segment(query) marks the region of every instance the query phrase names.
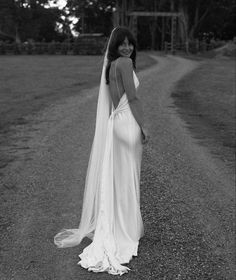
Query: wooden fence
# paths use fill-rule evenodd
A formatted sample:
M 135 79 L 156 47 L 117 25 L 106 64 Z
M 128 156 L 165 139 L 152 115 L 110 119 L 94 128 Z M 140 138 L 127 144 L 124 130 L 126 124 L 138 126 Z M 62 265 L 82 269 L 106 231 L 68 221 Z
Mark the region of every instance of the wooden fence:
M 41 42 L 11 43 L 0 42 L 0 55 L 8 54 L 13 55 L 39 55 L 43 54 L 56 55 L 100 55 L 104 53 L 105 46 L 107 41 L 107 37 L 98 37 L 96 38 L 82 38 L 74 43 L 62 42 L 53 42 L 47 43 Z M 220 43 L 207 43 L 204 41 L 200 41 L 196 40 L 188 43 L 182 44 L 177 43 L 172 46 L 170 42 L 165 42 L 164 49 L 165 53 L 170 53 L 174 54 L 179 51 L 183 51 L 187 53 L 195 53 L 208 51 L 220 46 Z
M 165 42 L 165 49 L 164 47 L 165 53 L 169 53 L 170 51 L 173 55 L 174 54 L 179 51 L 183 51 L 187 53 L 191 53 L 195 54 L 196 53 L 209 51 L 214 49 L 222 45 L 222 43 L 221 42 L 217 43 L 207 43 L 204 41 L 194 40 L 196 41 L 192 41 L 184 43 L 177 43 L 172 46 L 171 43 L 167 42 Z
M 6 54 L 25 55 L 39 55 L 43 54 L 56 55 L 60 54 L 61 55 L 73 54 L 74 55 L 99 55 L 104 53 L 104 50 L 107 39 L 104 37 L 100 38 L 94 38 L 83 40 L 79 40 L 73 43 L 63 42 L 49 42 L 51 43 L 38 42 L 14 43 L 10 43 L 0 42 L 0 54 L 2 55 Z

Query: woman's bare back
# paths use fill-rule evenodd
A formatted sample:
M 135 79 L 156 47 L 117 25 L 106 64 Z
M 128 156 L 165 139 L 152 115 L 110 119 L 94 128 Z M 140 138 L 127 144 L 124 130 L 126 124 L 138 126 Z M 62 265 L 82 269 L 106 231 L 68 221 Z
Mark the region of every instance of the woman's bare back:
M 119 58 L 112 62 L 111 61 L 111 65 L 109 73 L 109 79 L 110 83 L 109 83 L 111 98 L 115 109 L 118 106 L 119 102 L 125 91 L 124 86 L 122 80 L 121 74 L 118 68 L 118 62 Z

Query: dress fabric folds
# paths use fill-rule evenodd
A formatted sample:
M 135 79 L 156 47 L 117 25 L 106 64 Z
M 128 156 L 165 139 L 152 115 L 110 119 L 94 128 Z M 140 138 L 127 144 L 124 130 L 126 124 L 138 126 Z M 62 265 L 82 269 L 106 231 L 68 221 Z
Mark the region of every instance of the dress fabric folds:
M 106 141 L 101 174 L 100 191 L 99 197 L 100 201 L 96 227 L 93 238 L 92 243 L 86 247 L 79 256 L 81 259 L 78 264 L 90 271 L 99 272 L 107 271 L 110 274 L 117 274 L 121 275 L 128 272 L 129 268 L 123 265 L 129 262 L 133 256 L 137 256 L 139 240 L 143 235 L 144 231 L 140 208 L 140 174 L 142 153 L 141 130 L 132 113 L 128 101 L 126 93 L 124 93 L 116 109 L 112 106 L 112 110 L 108 122 Z M 137 88 L 138 80 L 134 72 L 134 81 Z
M 124 92 L 116 109 L 110 100 L 108 87 L 105 84 L 105 67 L 103 67 L 97 110 L 96 126 L 94 140 L 91 151 L 86 180 L 82 213 L 79 228 L 73 229 L 64 229 L 54 236 L 54 242 L 59 248 L 63 248 L 77 246 L 85 236 L 89 237 L 92 241 L 83 251 L 79 256 L 81 260 L 77 263 L 90 271 L 97 272 L 107 272 L 110 274 L 121 275 L 131 270 L 123 264 L 128 264 L 132 257 L 137 255 L 139 240 L 144 234 L 143 223 L 140 210 L 140 176 L 142 153 L 141 130 L 133 115 L 128 102 L 127 94 Z M 139 81 L 134 71 L 133 76 L 136 89 L 138 87 Z

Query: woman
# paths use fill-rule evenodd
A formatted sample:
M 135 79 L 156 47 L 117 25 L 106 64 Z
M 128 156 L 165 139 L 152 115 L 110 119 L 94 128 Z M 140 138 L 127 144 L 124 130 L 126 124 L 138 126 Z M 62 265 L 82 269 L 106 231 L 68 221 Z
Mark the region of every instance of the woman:
M 78 264 L 90 271 L 99 272 L 106 271 L 110 274 L 121 275 L 128 272 L 129 268 L 123 265 L 131 260 L 132 256 L 137 256 L 139 239 L 143 236 L 143 224 L 140 209 L 140 198 L 139 189 L 142 146 L 147 140 L 143 127 L 142 106 L 136 95 L 136 89 L 139 83 L 134 71 L 136 55 L 136 43 L 128 28 L 118 27 L 113 30 L 109 39 L 104 61 L 100 85 L 97 110 L 95 133 L 86 178 L 82 213 L 79 229 L 66 229 L 57 234 L 54 239 L 55 244 L 60 248 L 77 246 L 85 236 L 92 238 L 92 243 L 84 249 L 79 256 L 81 259 Z

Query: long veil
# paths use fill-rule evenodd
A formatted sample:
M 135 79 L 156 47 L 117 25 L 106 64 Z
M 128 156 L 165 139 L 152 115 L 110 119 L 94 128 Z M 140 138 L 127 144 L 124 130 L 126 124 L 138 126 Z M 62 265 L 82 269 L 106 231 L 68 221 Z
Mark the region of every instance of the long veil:
M 105 73 L 108 60 L 107 59 L 108 47 L 113 34 L 114 28 L 111 33 L 107 46 L 104 59 L 100 83 L 97 107 L 96 120 L 95 132 L 92 146 L 86 176 L 82 211 L 79 228 L 69 229 L 62 229 L 54 238 L 54 242 L 59 248 L 72 247 L 78 245 L 82 240 L 86 236 L 92 239 L 95 230 L 99 208 L 99 197 L 101 170 L 105 146 L 108 121 L 112 104 L 108 85 L 106 84 Z

